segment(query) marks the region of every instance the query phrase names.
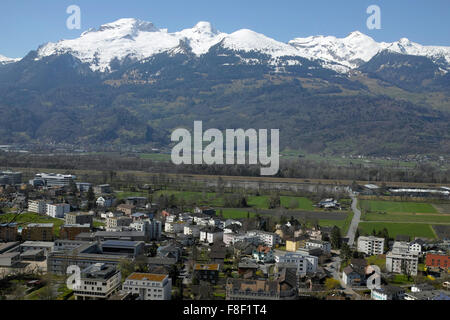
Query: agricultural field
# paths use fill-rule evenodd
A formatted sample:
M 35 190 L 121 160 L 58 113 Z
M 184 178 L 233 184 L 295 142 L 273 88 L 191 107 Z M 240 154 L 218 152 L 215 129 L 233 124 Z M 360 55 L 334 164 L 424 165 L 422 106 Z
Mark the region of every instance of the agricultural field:
M 408 235 L 412 238 L 417 237 L 423 237 L 433 239 L 437 238 L 436 237 L 431 224 L 419 223 L 414 223 L 376 222 L 362 222 L 359 224 L 359 228 L 361 235 L 367 234 L 368 235 L 372 234 L 373 229 L 377 232 L 383 230 L 383 228 L 387 228 L 390 237 L 394 238 L 398 235 Z
M 435 238 L 441 236 L 433 230 L 433 225 L 446 226 L 450 226 L 450 215 L 443 213 L 437 209 L 435 204 L 420 202 L 394 201 L 366 200 L 361 200 L 359 205 L 363 213 L 361 217 L 362 221 L 359 225 L 361 232 L 371 234 L 373 229 L 378 231 L 386 227 L 391 237 L 395 237 L 395 235 L 400 234 L 408 235 L 412 237 L 420 237 Z
M 402 201 L 392 201 L 370 200 L 360 200 L 359 206 L 366 212 L 372 213 L 373 212 L 399 213 L 421 213 L 440 214 L 433 205 L 429 203 L 410 202 Z
M 346 235 L 351 222 L 353 218 L 353 212 L 349 212 L 347 215 L 346 219 L 342 220 L 338 220 L 322 219 L 319 220 L 319 225 L 325 227 L 331 227 L 336 226 L 341 229 L 341 233 L 344 237 Z

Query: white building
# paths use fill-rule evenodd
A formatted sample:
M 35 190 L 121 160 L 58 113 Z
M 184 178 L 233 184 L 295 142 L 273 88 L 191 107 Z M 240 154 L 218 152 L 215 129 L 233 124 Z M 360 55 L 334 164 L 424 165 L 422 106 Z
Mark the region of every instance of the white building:
M 47 204 L 46 214 L 54 218 L 64 218 L 66 213 L 69 213 L 70 211 L 70 206 L 69 204 L 61 203 L 59 204 Z
M 107 299 L 120 287 L 121 281 L 121 273 L 115 266 L 111 266 L 101 263 L 96 263 L 81 271 L 81 278 L 79 283 L 75 282 L 73 287 L 75 298 L 83 300 L 90 300 Z
M 179 233 L 184 232 L 184 227 L 189 224 L 185 222 L 178 221 L 174 222 L 167 222 L 166 220 L 164 231 L 168 233 Z
M 200 227 L 196 225 L 186 225 L 188 226 L 184 226 L 184 234 L 186 235 L 190 235 L 196 238 L 200 237 Z
M 111 197 L 106 197 L 100 196 L 102 197 L 97 198 L 96 203 L 97 206 L 107 208 L 112 207 L 113 204 L 115 199 Z
M 258 239 L 260 243 L 270 247 L 274 247 L 275 245 L 280 243 L 280 238 L 278 234 L 263 231 L 256 230 L 247 232 L 247 236 L 254 237 Z
M 211 244 L 214 243 L 218 242 L 223 240 L 223 230 L 222 230 L 218 228 L 206 228 L 202 230 L 200 230 L 200 241 L 203 242 L 207 242 Z
M 409 244 L 409 252 L 417 253 L 418 254 L 422 253 L 422 246 L 419 242 L 415 241 L 410 243 Z
M 409 251 L 409 243 L 405 242 L 400 242 L 398 241 L 394 243 L 392 251 L 386 255 L 386 268 L 388 272 L 397 273 L 405 273 L 409 274 L 413 276 L 417 275 L 418 267 L 418 253 Z
M 48 201 L 40 200 L 29 200 L 28 203 L 28 211 L 31 212 L 37 213 L 42 215 L 47 213 L 47 204 L 49 203 Z
M 279 264 L 288 265 L 295 265 L 297 269 L 297 275 L 304 275 L 317 272 L 318 263 L 318 257 L 310 255 L 305 254 L 301 252 L 289 252 L 281 256 L 280 254 L 275 255 L 275 262 Z
M 167 275 L 161 274 L 139 273 L 132 273 L 125 281 L 123 285 L 123 291 L 130 292 L 130 293 L 139 295 L 138 300 L 171 300 L 171 291 L 172 289 L 171 280 Z
M 306 248 L 320 248 L 323 252 L 330 253 L 331 251 L 331 246 L 330 242 L 318 240 L 308 240 L 306 243 Z
M 48 187 L 57 186 L 69 186 L 70 182 L 76 179 L 76 176 L 72 175 L 68 175 L 49 173 L 51 174 L 43 173 L 36 174 L 35 179 L 36 180 L 40 180 L 44 181 L 46 186 Z
M 372 236 L 360 236 L 358 239 L 357 247 L 357 251 L 360 252 L 365 253 L 365 254 L 370 256 L 375 255 L 379 255 L 383 254 L 384 250 L 384 238 L 380 238 Z

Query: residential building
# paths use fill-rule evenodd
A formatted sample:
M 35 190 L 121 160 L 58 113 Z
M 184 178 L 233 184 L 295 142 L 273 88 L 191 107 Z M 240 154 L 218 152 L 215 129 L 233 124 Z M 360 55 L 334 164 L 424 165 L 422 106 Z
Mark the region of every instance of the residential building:
M 115 200 L 115 198 L 107 196 L 99 196 L 96 201 L 96 205 L 99 207 L 108 208 L 112 207 Z
M 18 185 L 22 183 L 22 173 L 20 172 L 4 171 L 0 171 L 0 178 L 6 182 L 0 184 L 11 185 Z
M 438 268 L 444 270 L 449 270 L 450 266 L 450 256 L 446 254 L 434 253 L 427 253 L 425 260 L 425 265 L 429 268 Z
M 172 280 L 165 274 L 137 273 L 132 273 L 125 281 L 122 287 L 123 291 L 138 295 L 139 296 L 137 300 L 171 300 Z
M 70 212 L 70 205 L 65 203 L 61 203 L 57 204 L 47 204 L 47 210 L 46 214 L 54 218 L 64 218 L 66 213 Z
M 286 251 L 290 252 L 294 252 L 298 250 L 301 246 L 301 244 L 300 240 L 295 238 L 291 238 L 286 240 Z
M 54 224 L 52 223 L 29 223 L 22 231 L 22 240 L 27 241 L 53 241 L 54 237 L 53 230 Z
M 318 240 L 309 240 L 307 241 L 306 242 L 306 248 L 320 248 L 323 252 L 328 253 L 332 252 L 331 251 L 331 246 L 330 242 Z
M 194 277 L 198 279 L 199 280 L 209 282 L 213 284 L 217 283 L 219 277 L 219 273 L 220 265 L 218 264 L 195 264 L 194 269 Z
M 47 213 L 47 204 L 50 202 L 43 200 L 29 200 L 28 203 L 28 211 L 31 212 L 43 215 Z
M 423 253 L 422 252 L 422 246 L 424 245 L 424 241 L 418 239 L 410 243 L 409 244 L 409 251 L 412 252 L 419 254 Z
M 70 212 L 65 215 L 65 224 L 68 225 L 83 225 L 88 224 L 91 228 L 93 225 L 93 214 L 91 213 L 77 212 Z
M 114 266 L 100 263 L 96 263 L 82 270 L 81 275 L 80 283 L 74 283 L 74 294 L 76 300 L 97 300 L 109 298 L 121 285 L 121 272 Z
M 92 184 L 90 183 L 78 182 L 76 183 L 77 189 L 81 192 L 88 192 L 89 190 L 92 186 Z
M 274 233 L 257 230 L 253 230 L 255 231 L 251 231 L 247 232 L 247 235 L 250 236 L 257 238 L 260 242 L 260 243 L 270 247 L 274 247 L 275 245 L 280 243 L 280 236 Z
M 168 233 L 180 233 L 184 232 L 184 227 L 188 225 L 186 222 L 178 221 L 175 221 L 171 222 L 166 222 L 164 231 Z
M 394 286 L 383 286 L 380 288 L 371 290 L 371 298 L 374 300 L 403 300 L 405 294 L 405 290 L 403 288 Z
M 351 287 L 356 286 L 360 286 L 365 284 L 365 274 L 361 270 L 357 268 L 353 268 L 353 267 L 349 265 L 343 269 L 342 279 L 346 286 L 350 286 Z
M 418 263 L 418 254 L 414 252 L 409 252 L 409 244 L 406 242 L 394 242 L 393 248 L 391 252 L 386 255 L 386 269 L 388 272 L 408 274 L 413 276 L 417 275 Z
M 201 230 L 200 231 L 200 236 L 199 240 L 202 242 L 206 242 L 212 244 L 223 240 L 223 230 L 216 227 L 208 227 Z
M 117 206 L 117 210 L 123 212 L 125 215 L 130 216 L 135 212 L 136 212 L 136 207 L 133 205 L 125 204 L 121 204 Z
M 184 228 L 184 234 L 186 235 L 190 235 L 196 238 L 199 238 L 200 236 L 200 227 L 196 225 L 185 225 Z
M 106 230 L 109 231 L 121 231 L 120 227 L 129 227 L 132 222 L 132 218 L 126 216 L 122 216 L 120 217 L 110 217 L 106 219 Z
M 357 251 L 360 252 L 365 253 L 365 254 L 370 256 L 375 255 L 379 255 L 383 254 L 384 250 L 384 238 L 380 238 L 372 236 L 360 236 L 358 239 L 357 247 Z
M 423 300 L 442 301 L 442 300 L 449 301 L 450 299 L 450 294 L 447 292 L 440 290 L 428 290 L 430 291 L 410 292 L 406 292 L 404 298 L 406 300 Z
M 275 260 L 272 248 L 260 245 L 260 246 L 253 251 L 252 255 L 256 262 L 269 263 L 274 262 Z
M 294 266 L 297 270 L 297 274 L 301 275 L 312 274 L 317 271 L 318 263 L 318 257 L 306 254 L 298 251 L 299 252 L 288 252 L 284 255 L 278 254 L 275 255 L 275 262 L 281 267 Z
M 258 280 L 236 279 L 228 278 L 226 286 L 226 300 L 286 300 L 295 299 L 296 296 L 295 291 L 290 287 L 284 289 L 278 280 Z

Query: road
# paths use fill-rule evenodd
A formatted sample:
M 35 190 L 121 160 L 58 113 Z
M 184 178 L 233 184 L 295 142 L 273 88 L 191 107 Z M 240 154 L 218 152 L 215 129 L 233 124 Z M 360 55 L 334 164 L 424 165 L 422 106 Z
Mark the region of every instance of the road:
M 352 203 L 351 207 L 354 214 L 350 226 L 348 230 L 347 236 L 346 236 L 349 240 L 348 242 L 349 246 L 353 246 L 355 240 L 355 236 L 360 220 L 361 216 L 361 212 L 357 207 L 357 198 L 356 194 L 351 191 L 350 192 L 350 196 L 352 199 Z

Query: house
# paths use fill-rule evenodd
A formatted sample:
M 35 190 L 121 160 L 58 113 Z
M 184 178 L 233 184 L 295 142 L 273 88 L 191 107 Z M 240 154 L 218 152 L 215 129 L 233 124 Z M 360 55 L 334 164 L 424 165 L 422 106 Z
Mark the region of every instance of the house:
M 297 274 L 301 275 L 312 274 L 316 272 L 318 267 L 318 257 L 307 254 L 303 252 L 298 251 L 296 252 L 288 252 L 285 254 L 275 254 L 275 262 L 277 263 L 277 267 L 280 269 L 283 267 L 293 267 L 297 269 Z
M 200 264 L 196 263 L 194 267 L 194 277 L 201 281 L 204 281 L 209 282 L 213 284 L 217 283 L 219 277 L 219 273 L 220 265 L 218 264 Z
M 96 263 L 82 270 L 79 283 L 75 282 L 73 289 L 75 298 L 77 300 L 99 300 L 108 298 L 119 289 L 121 282 L 121 272 L 116 267 L 102 263 Z
M 351 287 L 364 285 L 365 281 L 365 274 L 358 268 L 354 268 L 350 265 L 346 267 L 343 269 L 342 279 L 346 286 L 350 286 Z
M 216 211 L 213 208 L 209 207 L 197 207 L 195 208 L 194 209 L 194 213 L 198 214 L 202 214 L 210 216 L 212 216 L 216 215 Z
M 228 278 L 226 286 L 226 300 L 274 300 L 295 299 L 296 296 L 294 291 L 290 287 L 285 291 L 283 291 L 279 281 L 275 280 L 258 280 L 236 279 Z
M 275 261 L 273 252 L 272 248 L 260 245 L 260 246 L 253 251 L 252 255 L 256 262 L 266 263 L 270 263 Z
M 328 209 L 340 209 L 340 205 L 337 200 L 336 200 L 332 198 L 328 198 L 330 199 L 325 199 L 321 200 L 318 204 L 318 207 Z
M 299 238 L 290 238 L 286 240 L 286 251 L 290 252 L 294 252 L 298 250 L 301 246 L 301 242 Z
M 254 230 L 252 231 L 247 232 L 247 236 L 253 237 L 257 239 L 261 245 L 262 244 L 263 244 L 270 247 L 274 247 L 275 245 L 280 243 L 280 238 L 277 234 L 258 230 Z
M 122 217 L 117 217 L 107 218 L 106 221 L 106 230 L 109 231 L 121 231 L 120 228 L 130 226 L 130 225 L 132 222 L 132 218 L 125 216 L 120 216 Z
M 405 295 L 405 291 L 403 288 L 395 286 L 383 286 L 380 288 L 371 289 L 371 298 L 374 300 L 403 300 L 403 299 Z
M 419 254 L 422 253 L 422 249 L 425 244 L 425 242 L 424 241 L 420 239 L 417 239 L 410 243 L 409 244 L 409 251 L 412 252 Z
M 108 208 L 112 207 L 115 200 L 113 197 L 103 196 L 99 196 L 96 201 L 96 205 L 99 207 Z
M 125 215 L 130 216 L 136 211 L 136 206 L 127 204 L 121 204 L 117 206 L 117 210 L 123 212 Z
M 123 291 L 138 295 L 137 300 L 171 300 L 172 281 L 167 274 L 139 273 L 134 272 L 125 281 L 122 287 Z

